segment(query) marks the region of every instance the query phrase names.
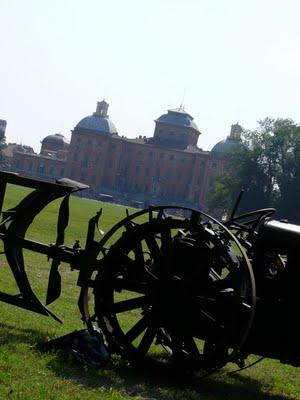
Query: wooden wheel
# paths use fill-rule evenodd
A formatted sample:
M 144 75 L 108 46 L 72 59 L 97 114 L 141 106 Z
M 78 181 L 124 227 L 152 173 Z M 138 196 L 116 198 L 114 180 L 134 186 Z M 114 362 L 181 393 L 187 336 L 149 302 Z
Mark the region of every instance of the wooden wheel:
M 238 358 L 242 346 L 248 334 L 253 318 L 255 298 L 255 287 L 251 268 L 246 256 L 238 242 L 226 228 L 210 217 L 202 213 L 185 208 L 157 207 L 133 214 L 118 224 L 123 233 L 110 248 L 102 260 L 100 269 L 95 282 L 95 314 L 109 344 L 118 352 L 132 363 L 147 366 L 178 367 L 186 369 L 214 369 Z M 174 216 L 179 210 L 185 217 Z

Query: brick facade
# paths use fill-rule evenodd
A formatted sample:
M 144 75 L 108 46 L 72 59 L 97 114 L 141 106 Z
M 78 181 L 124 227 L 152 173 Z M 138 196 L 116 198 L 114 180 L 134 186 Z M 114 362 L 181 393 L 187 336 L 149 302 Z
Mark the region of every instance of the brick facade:
M 12 169 L 23 174 L 51 180 L 62 177 L 66 177 L 86 183 L 90 186 L 90 190 L 85 193 L 91 197 L 98 198 L 99 194 L 104 193 L 113 196 L 114 201 L 126 204 L 132 200 L 141 201 L 144 205 L 151 204 L 173 204 L 189 206 L 203 209 L 215 180 L 216 176 L 222 173 L 224 166 L 224 159 L 218 155 L 201 149 L 196 145 L 200 133 L 191 116 L 182 109 L 172 110 L 156 120 L 154 136 L 149 138 L 140 136 L 135 139 L 131 139 L 118 135 L 115 127 L 107 116 L 108 103 L 102 102 L 98 104 L 96 113 L 80 121 L 73 130 L 70 145 L 64 139 L 55 143 L 45 139 L 55 136 L 51 135 L 43 140 L 40 154 L 27 154 L 16 151 L 13 158 Z

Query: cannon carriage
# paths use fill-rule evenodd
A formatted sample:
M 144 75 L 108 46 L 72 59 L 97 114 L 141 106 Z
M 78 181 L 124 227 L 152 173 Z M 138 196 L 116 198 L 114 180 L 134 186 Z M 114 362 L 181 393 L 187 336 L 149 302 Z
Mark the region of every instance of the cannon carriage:
M 66 179 L 59 180 L 56 184 L 23 177 L 16 174 L 0 172 L 0 201 L 2 217 L 0 232 L 8 264 L 11 269 L 20 292 L 16 295 L 0 292 L 0 300 L 22 308 L 59 319 L 46 307 L 61 295 L 60 263 L 64 262 L 77 272 L 80 291 L 78 306 L 83 320 L 93 336 L 95 323 L 103 332 L 109 350 L 120 355 L 132 364 L 150 368 L 214 371 L 230 362 L 243 366 L 249 354 L 270 357 L 295 366 L 300 366 L 299 330 L 297 321 L 300 299 L 298 288 L 300 275 L 297 258 L 297 248 L 300 244 L 300 227 L 273 219 L 274 209 L 264 209 L 237 216 L 238 200 L 229 220 L 223 223 L 200 211 L 183 207 L 165 206 L 150 207 L 127 216 L 97 240 L 97 233 L 101 210 L 89 221 L 85 246 L 81 248 L 77 241 L 70 247 L 65 245 L 64 239 L 69 217 L 69 198 L 72 193 L 87 188 L 83 184 Z M 26 231 L 36 216 L 48 203 L 62 197 L 58 217 L 56 242 L 50 245 L 30 240 L 26 237 Z M 28 249 L 48 256 L 51 261 L 45 306 L 33 291 L 27 275 L 23 257 L 23 249 Z M 28 187 L 34 189 L 15 208 L 2 210 L 7 183 Z M 89 294 L 93 294 L 93 306 L 89 305 Z

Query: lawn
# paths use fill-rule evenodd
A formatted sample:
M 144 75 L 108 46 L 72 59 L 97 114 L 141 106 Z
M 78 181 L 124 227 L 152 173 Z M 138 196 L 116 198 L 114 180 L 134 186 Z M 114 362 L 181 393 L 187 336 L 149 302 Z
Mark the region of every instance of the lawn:
M 249 369 L 233 374 L 228 374 L 237 367 L 229 364 L 222 371 L 202 379 L 196 376 L 182 377 L 158 377 L 150 376 L 134 369 L 114 356 L 105 368 L 99 369 L 83 366 L 70 356 L 65 356 L 59 353 L 46 354 L 39 351 L 36 346 L 50 339 L 83 327 L 77 307 L 78 289 L 76 285 L 77 272 L 69 269 L 65 264 L 60 267 L 62 274 L 62 296 L 49 308 L 63 320 L 64 324 L 59 324 L 51 318 L 32 313 L 0 302 L 0 399 L 20 399 L 24 400 L 47 399 L 105 399 L 130 399 L 219 400 L 224 399 L 239 400 L 262 399 L 267 400 L 300 399 L 300 375 L 298 369 L 284 365 L 276 361 L 267 359 Z M 103 212 L 100 222 L 101 229 L 106 232 L 116 221 L 125 216 L 125 207 L 105 204 L 73 196 L 70 205 L 70 222 L 66 237 L 66 243 L 71 246 L 78 238 L 84 247 L 88 221 L 102 206 Z M 50 263 L 45 256 L 26 251 L 25 256 L 26 266 L 29 278 L 36 293 L 44 300 Z M 49 244 L 55 241 L 57 213 L 59 202 L 55 202 L 44 210 L 30 228 L 29 237 Z M 0 290 L 16 294 L 16 288 L 5 260 L 2 254 L 0 261 Z M 10 186 L 4 208 L 10 207 L 18 202 L 26 193 L 26 189 Z M 254 356 L 250 359 L 254 361 L 258 358 Z

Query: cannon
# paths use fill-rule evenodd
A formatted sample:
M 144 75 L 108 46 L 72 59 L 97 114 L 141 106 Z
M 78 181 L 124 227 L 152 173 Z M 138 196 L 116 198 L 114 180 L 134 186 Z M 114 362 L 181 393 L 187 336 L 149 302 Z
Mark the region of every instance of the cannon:
M 158 370 L 214 371 L 231 362 L 242 368 L 249 354 L 273 358 L 297 367 L 300 363 L 299 327 L 296 321 L 300 303 L 299 289 L 300 271 L 298 263 L 298 250 L 300 242 L 300 226 L 273 219 L 274 209 L 268 208 L 236 216 L 241 194 L 228 221 L 221 222 L 201 211 L 179 206 L 153 206 L 126 216 L 97 240 L 96 235 L 102 210 L 89 220 L 85 246 L 81 247 L 77 240 L 72 247 L 65 244 L 64 239 L 69 217 L 69 198 L 72 193 L 88 188 L 84 184 L 67 179 L 61 179 L 54 183 L 37 180 L 7 172 L 0 172 L 0 208 L 1 212 L 0 233 L 7 261 L 19 290 L 17 295 L 0 292 L 0 301 L 60 320 L 47 306 L 57 299 L 61 292 L 60 263 L 65 263 L 78 273 L 77 284 L 80 288 L 78 306 L 82 320 L 92 336 L 96 326 L 103 332 L 109 351 L 118 354 L 133 365 Z M 62 198 L 58 214 L 56 243 L 48 244 L 27 239 L 26 232 L 36 216 L 52 201 Z M 24 263 L 23 249 L 45 254 L 51 261 L 45 306 L 35 293 L 29 281 Z M 15 207 L 2 211 L 7 183 L 33 189 Z M 93 293 L 92 306 L 88 300 Z

